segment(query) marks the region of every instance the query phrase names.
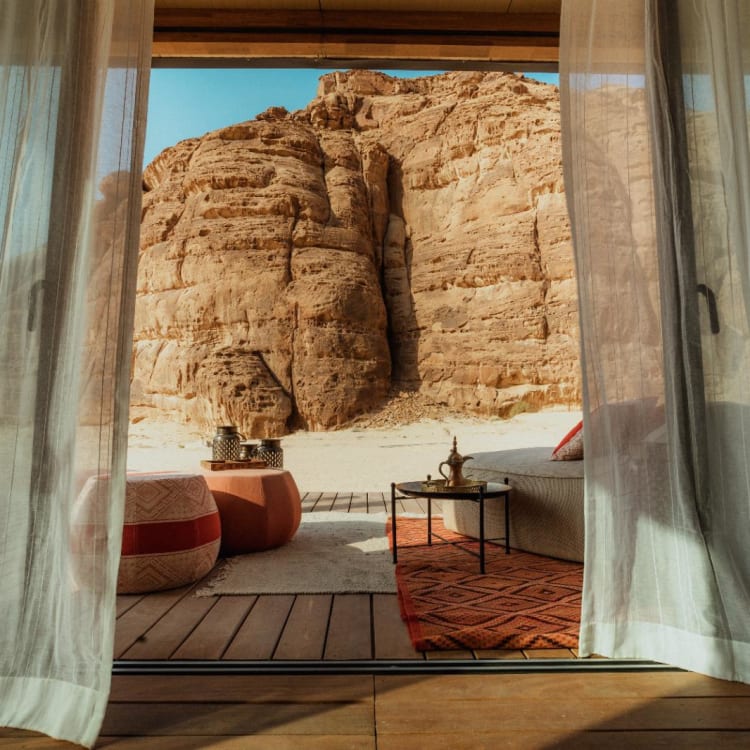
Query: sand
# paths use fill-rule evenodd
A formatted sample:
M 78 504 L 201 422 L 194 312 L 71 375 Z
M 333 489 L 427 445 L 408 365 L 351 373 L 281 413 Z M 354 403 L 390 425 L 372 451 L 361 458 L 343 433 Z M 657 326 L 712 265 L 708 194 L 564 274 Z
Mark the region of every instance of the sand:
M 425 478 L 428 473 L 438 477 L 438 464 L 449 456 L 453 436 L 457 437 L 459 453 L 464 454 L 525 447 L 548 446 L 552 449 L 581 418 L 581 412 L 555 408 L 533 413 L 523 413 L 507 420 L 474 418 L 426 419 L 408 424 L 386 428 L 357 427 L 330 432 L 299 432 L 283 437 L 284 467 L 291 471 L 301 492 L 388 491 L 391 483 Z M 145 420 L 129 426 L 128 470 L 133 471 L 200 471 L 200 459 L 211 459 L 210 434 L 203 434 L 185 425 Z

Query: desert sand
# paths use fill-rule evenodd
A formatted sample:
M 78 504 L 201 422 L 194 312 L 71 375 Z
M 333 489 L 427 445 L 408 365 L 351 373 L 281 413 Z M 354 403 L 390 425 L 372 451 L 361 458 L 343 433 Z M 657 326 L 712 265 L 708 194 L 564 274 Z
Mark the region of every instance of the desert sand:
M 392 427 L 355 427 L 329 432 L 297 432 L 283 438 L 284 467 L 291 471 L 301 492 L 389 491 L 390 483 L 424 478 L 427 474 L 438 475 L 438 464 L 449 456 L 453 436 L 457 438 L 459 451 L 462 455 L 522 447 L 549 446 L 551 450 L 581 418 L 581 412 L 557 407 L 533 413 L 523 413 L 509 419 L 451 418 L 427 419 Z M 204 434 L 189 426 L 161 421 L 143 420 L 129 427 L 128 470 L 133 471 L 200 471 L 200 459 L 211 459 L 210 434 Z

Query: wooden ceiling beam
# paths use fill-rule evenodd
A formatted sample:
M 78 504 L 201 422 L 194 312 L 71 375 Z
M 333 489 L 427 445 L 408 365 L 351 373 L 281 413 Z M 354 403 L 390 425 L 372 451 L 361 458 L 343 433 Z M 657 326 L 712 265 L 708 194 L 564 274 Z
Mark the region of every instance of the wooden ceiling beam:
M 433 13 L 354 11 L 350 12 L 277 10 L 271 11 L 166 9 L 156 10 L 153 52 L 154 66 L 179 65 L 259 64 L 264 63 L 303 64 L 312 61 L 321 66 L 335 67 L 364 59 L 376 62 L 402 63 L 431 62 L 446 68 L 446 63 L 463 66 L 483 62 L 497 68 L 504 63 L 507 69 L 518 69 L 519 64 L 530 63 L 541 69 L 555 69 L 558 60 L 559 14 Z
M 552 35 L 558 37 L 560 18 L 558 13 L 545 13 L 431 12 L 337 11 L 202 9 L 157 8 L 155 12 L 154 31 L 165 29 L 242 31 L 266 29 L 351 30 L 407 31 L 488 32 L 509 32 Z

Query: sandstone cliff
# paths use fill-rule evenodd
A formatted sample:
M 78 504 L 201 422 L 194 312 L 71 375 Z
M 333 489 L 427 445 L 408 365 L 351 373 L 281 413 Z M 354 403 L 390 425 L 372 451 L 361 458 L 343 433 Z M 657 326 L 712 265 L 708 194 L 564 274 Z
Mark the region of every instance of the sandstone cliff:
M 453 411 L 502 416 L 515 410 L 553 403 L 577 403 L 580 396 L 575 297 L 570 236 L 562 184 L 558 100 L 556 88 L 504 73 L 453 73 L 405 81 L 367 70 L 322 76 L 317 97 L 303 110 L 291 114 L 277 107 L 250 121 L 182 142 L 160 154 L 146 169 L 131 400 L 136 415 L 157 411 L 207 428 L 223 422 L 237 423 L 248 436 L 281 435 L 296 427 L 327 430 L 379 406 L 393 385 L 414 390 Z

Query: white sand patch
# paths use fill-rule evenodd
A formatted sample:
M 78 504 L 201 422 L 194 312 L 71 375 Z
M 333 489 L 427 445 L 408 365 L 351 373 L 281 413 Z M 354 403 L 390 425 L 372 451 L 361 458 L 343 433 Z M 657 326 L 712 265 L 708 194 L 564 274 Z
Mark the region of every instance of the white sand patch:
M 453 436 L 457 436 L 459 453 L 467 455 L 478 452 L 537 446 L 555 446 L 581 418 L 581 412 L 555 408 L 533 413 L 522 413 L 508 420 L 470 418 L 428 419 L 391 428 L 353 428 L 330 432 L 297 432 L 282 439 L 285 468 L 291 471 L 301 492 L 372 491 L 388 492 L 391 483 L 425 478 L 428 473 L 438 477 L 438 464 L 449 456 Z M 200 459 L 211 459 L 211 449 L 206 444 L 212 436 L 184 425 L 145 420 L 130 426 L 128 468 L 132 471 L 200 471 Z

